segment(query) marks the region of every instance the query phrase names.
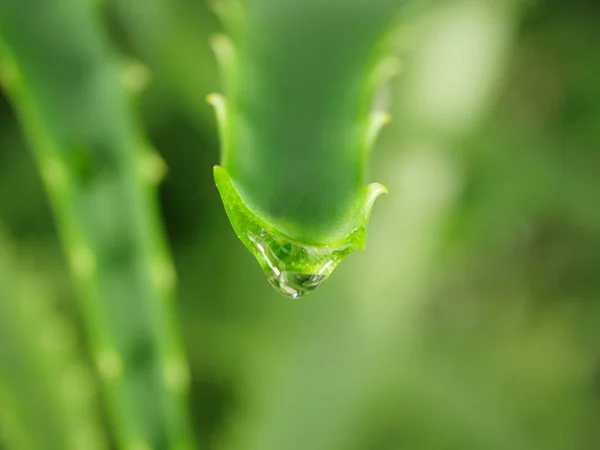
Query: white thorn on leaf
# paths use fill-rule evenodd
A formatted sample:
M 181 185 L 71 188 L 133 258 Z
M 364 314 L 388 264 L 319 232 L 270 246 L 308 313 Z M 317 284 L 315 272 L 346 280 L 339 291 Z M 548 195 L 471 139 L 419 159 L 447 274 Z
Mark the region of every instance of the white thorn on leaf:
M 100 375 L 106 380 L 112 381 L 120 378 L 123 370 L 123 363 L 121 358 L 114 349 L 107 348 L 103 350 L 97 355 L 96 362 Z
M 392 116 L 388 112 L 384 111 L 375 111 L 371 114 L 369 126 L 367 134 L 367 147 L 370 151 L 374 145 L 376 140 L 384 126 L 392 121 Z
M 213 36 L 210 40 L 210 44 L 212 49 L 216 56 L 218 61 L 224 69 L 232 63 L 234 55 L 234 47 L 232 42 L 228 36 L 224 34 L 220 33 Z
M 186 391 L 189 385 L 190 378 L 188 369 L 185 363 L 180 359 L 170 359 L 165 364 L 163 374 L 163 380 L 168 389 L 175 392 L 182 392 Z
M 121 74 L 121 80 L 126 89 L 130 92 L 138 94 L 144 91 L 150 83 L 151 79 L 151 75 L 149 69 L 145 65 L 138 61 L 127 61 L 124 65 Z
M 157 184 L 164 180 L 168 170 L 167 165 L 157 151 L 153 150 L 149 151 L 143 151 L 140 162 L 140 171 L 143 178 L 150 183 Z
M 156 288 L 162 293 L 171 293 L 175 288 L 177 278 L 175 270 L 170 261 L 165 258 L 159 257 L 161 258 L 156 259 L 152 265 L 152 278 Z
M 41 169 L 42 177 L 48 189 L 55 191 L 61 191 L 64 187 L 66 185 L 67 175 L 65 168 L 61 161 L 56 158 L 52 157 L 46 160 L 42 165 Z
M 380 195 L 384 194 L 388 194 L 388 189 L 383 185 L 379 183 L 371 183 L 365 188 L 365 192 L 363 210 L 364 219 L 368 220 L 370 216 L 375 201 Z
M 96 259 L 91 249 L 82 245 L 78 248 L 72 251 L 70 260 L 73 273 L 80 279 L 86 280 L 92 277 L 96 270 Z

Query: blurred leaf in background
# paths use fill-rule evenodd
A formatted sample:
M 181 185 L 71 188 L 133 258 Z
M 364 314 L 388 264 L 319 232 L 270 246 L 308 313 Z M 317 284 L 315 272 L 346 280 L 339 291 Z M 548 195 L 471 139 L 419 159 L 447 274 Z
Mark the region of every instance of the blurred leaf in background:
M 204 95 L 220 89 L 207 38 L 219 28 L 208 5 L 198 0 L 110 0 L 103 6 L 106 24 L 122 54 L 142 61 L 149 68 L 151 84 L 139 102 L 148 132 L 170 168 L 162 193 L 162 204 L 178 268 L 182 301 L 178 308 L 192 365 L 193 414 L 201 448 L 225 450 L 518 450 L 592 450 L 600 448 L 600 388 L 598 384 L 600 341 L 600 6 L 592 0 L 552 0 L 526 1 L 450 0 L 415 9 L 404 17 L 398 40 L 404 69 L 392 87 L 394 120 L 384 132 L 373 155 L 372 179 L 387 184 L 391 193 L 376 206 L 366 251 L 352 255 L 318 292 L 296 303 L 274 293 L 231 229 L 212 181 L 212 166 L 218 162 L 216 125 Z M 65 300 L 62 309 L 78 320 L 72 290 L 49 210 L 31 157 L 5 99 L 0 102 L 0 220 L 37 260 L 36 269 L 53 283 L 52 291 Z

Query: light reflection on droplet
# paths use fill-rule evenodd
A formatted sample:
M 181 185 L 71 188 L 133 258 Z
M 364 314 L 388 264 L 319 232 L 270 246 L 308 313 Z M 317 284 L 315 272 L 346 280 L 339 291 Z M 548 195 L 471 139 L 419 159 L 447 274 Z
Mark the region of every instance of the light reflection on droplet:
M 270 284 L 279 292 L 294 299 L 300 298 L 313 292 L 326 280 L 344 256 L 351 251 L 352 247 L 348 245 L 342 246 L 322 247 L 302 245 L 277 238 L 267 232 L 258 235 L 247 233 L 249 239 L 258 251 L 260 256 L 259 260 Z
M 278 274 L 280 275 L 268 277 L 269 283 L 277 290 L 283 294 L 295 299 L 299 298 L 312 292 L 318 288 L 328 277 L 326 275 L 298 273 L 283 271 Z

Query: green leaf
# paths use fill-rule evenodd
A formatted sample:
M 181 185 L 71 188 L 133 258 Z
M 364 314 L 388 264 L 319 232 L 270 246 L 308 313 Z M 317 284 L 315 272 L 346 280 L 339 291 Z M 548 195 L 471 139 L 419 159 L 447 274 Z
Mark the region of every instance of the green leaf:
M 282 223 L 250 207 L 243 198 L 227 171 L 218 165 L 214 170 L 215 180 L 231 223 L 237 235 L 250 252 L 254 255 L 267 276 L 269 282 L 280 292 L 293 298 L 297 298 L 312 292 L 325 281 L 341 261 L 354 250 L 364 249 L 368 220 L 376 198 L 387 191 L 384 186 L 374 183 L 366 187 L 351 209 L 346 219 L 342 221 L 336 234 L 324 236 L 322 241 L 315 242 L 295 239 L 293 236 L 301 235 L 302 231 L 294 227 L 294 223 Z

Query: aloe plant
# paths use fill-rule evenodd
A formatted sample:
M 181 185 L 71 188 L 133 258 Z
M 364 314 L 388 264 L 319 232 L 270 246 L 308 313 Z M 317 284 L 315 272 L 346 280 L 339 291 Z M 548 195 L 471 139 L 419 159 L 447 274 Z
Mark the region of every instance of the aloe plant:
M 118 443 L 123 449 L 193 449 L 191 429 L 186 409 L 188 370 L 176 323 L 174 307 L 176 276 L 165 242 L 156 203 L 156 187 L 164 168 L 160 158 L 142 133 L 129 104 L 130 95 L 123 86 L 119 63 L 97 19 L 93 2 L 74 0 L 0 0 L 1 79 L 32 148 L 52 205 L 64 246 L 79 293 L 95 360 L 104 385 Z
M 369 154 L 379 129 L 390 118 L 382 106 L 375 103 L 376 95 L 394 72 L 395 60 L 390 55 L 390 40 L 398 11 L 405 2 L 397 0 L 335 0 L 327 2 L 312 0 L 275 1 L 261 0 L 242 2 L 224 0 L 216 7 L 229 36 L 218 35 L 212 42 L 222 70 L 225 97 L 214 93 L 208 99 L 217 109 L 222 149 L 221 165 L 215 168 L 215 179 L 227 213 L 237 235 L 258 261 L 273 286 L 281 292 L 295 298 L 314 291 L 350 252 L 364 247 L 368 219 L 375 199 L 387 190 L 377 182 L 366 186 Z
M 445 342 L 435 339 L 435 357 L 422 345 L 430 312 L 426 310 L 437 267 L 457 261 L 453 258 L 444 259 L 441 241 L 452 218 L 463 175 L 461 156 L 454 148 L 474 127 L 500 88 L 498 78 L 505 68 L 521 11 L 518 1 L 461 0 L 442 2 L 440 7 L 413 11 L 402 18 L 402 29 L 413 28 L 399 44 L 410 49 L 410 63 L 393 88 L 398 99 L 392 110 L 395 116 L 407 119 L 393 123 L 385 167 L 380 174 L 389 181 L 392 195 L 372 242 L 375 251 L 354 267 L 335 303 L 312 305 L 300 320 L 286 311 L 272 319 L 278 326 L 259 341 L 273 344 L 262 351 L 269 355 L 270 364 L 257 368 L 250 362 L 245 407 L 235 423 L 221 438 L 219 450 L 244 449 L 254 450 L 299 449 L 324 450 L 358 448 L 438 448 L 455 445 L 459 448 L 515 448 L 514 443 L 498 446 L 501 439 L 512 435 L 503 410 L 489 423 L 476 405 L 483 400 L 487 409 L 492 402 L 505 400 L 476 387 L 472 380 L 453 376 L 443 381 L 439 397 L 435 392 L 449 361 L 454 368 L 456 359 L 474 357 L 461 346 L 457 357 L 445 355 L 436 360 Z M 468 439 L 491 439 L 472 446 L 445 442 L 440 436 L 464 432 Z M 430 433 L 435 426 L 427 421 L 438 414 L 443 417 L 438 433 Z M 528 436 L 521 436 L 526 443 L 523 448 L 533 448 Z M 268 386 L 268 393 L 253 386 Z M 466 372 L 472 373 L 472 366 L 466 366 Z M 458 392 L 459 399 L 449 399 Z M 447 303 L 443 293 L 441 303 Z
M 38 278 L 30 264 L 19 259 L 5 234 L 0 229 L 0 427 L 11 450 L 76 450 L 80 449 L 101 450 L 108 448 L 107 441 L 99 416 L 94 380 L 83 358 L 76 342 L 76 332 L 73 326 L 59 311 L 45 283 Z

